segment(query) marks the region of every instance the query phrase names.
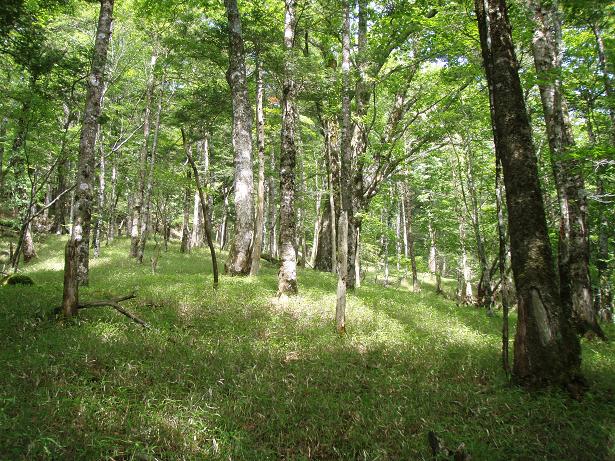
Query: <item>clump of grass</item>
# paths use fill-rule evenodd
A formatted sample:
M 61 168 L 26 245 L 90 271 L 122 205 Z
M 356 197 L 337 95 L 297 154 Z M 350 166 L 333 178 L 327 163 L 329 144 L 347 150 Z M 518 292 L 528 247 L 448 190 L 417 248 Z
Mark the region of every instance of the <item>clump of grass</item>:
M 37 281 L 35 286 L 0 289 L 0 366 L 0 459 L 241 459 L 428 459 L 427 432 L 433 430 L 452 446 L 464 442 L 475 460 L 523 459 L 615 460 L 615 349 L 612 343 L 583 342 L 583 364 L 591 389 L 580 402 L 557 390 L 531 394 L 510 385 L 500 370 L 500 318 L 472 308 L 459 307 L 436 294 L 426 283 L 421 293 L 411 293 L 402 287 L 385 288 L 368 283 L 349 296 L 347 336 L 336 336 L 333 323 L 335 279 L 331 275 L 307 270 L 299 271 L 300 295 L 284 307 L 274 302 L 277 268 L 266 263 L 257 278 L 221 277 L 219 290 L 213 290 L 210 260 L 203 249 L 183 256 L 175 245 L 161 254 L 157 274 L 127 258 L 129 241 L 119 240 L 103 248 L 102 257 L 92 262 L 91 285 L 80 290 L 82 300 L 105 298 L 137 290 L 138 297 L 126 306 L 154 327 L 146 332 L 111 309 L 84 310 L 74 321 L 58 323 L 45 315 L 61 302 L 63 240 L 52 236 L 39 251 L 39 258 L 23 270 Z

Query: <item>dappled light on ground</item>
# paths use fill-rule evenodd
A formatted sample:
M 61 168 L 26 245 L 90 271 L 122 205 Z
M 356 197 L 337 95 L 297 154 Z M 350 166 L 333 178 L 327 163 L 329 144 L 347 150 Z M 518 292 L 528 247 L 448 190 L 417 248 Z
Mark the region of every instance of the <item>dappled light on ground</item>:
M 157 273 L 126 258 L 129 243 L 122 239 L 103 249 L 103 257 L 92 263 L 91 285 L 80 292 L 84 301 L 137 291 L 138 297 L 124 304 L 153 327 L 146 331 L 109 308 L 86 309 L 74 321 L 59 323 L 48 315 L 61 301 L 63 240 L 50 237 L 37 262 L 23 269 L 36 282 L 36 286 L 0 288 L 0 361 L 4 370 L 0 383 L 0 459 L 223 459 L 252 460 L 275 459 L 429 459 L 426 433 L 433 429 L 452 445 L 464 442 L 475 460 L 518 459 L 613 459 L 615 452 L 615 348 L 602 342 L 584 343 L 584 369 L 592 387 L 581 402 L 557 390 L 531 395 L 509 384 L 500 369 L 500 316 L 487 317 L 482 310 L 458 306 L 437 295 L 426 283 L 421 293 L 411 293 L 403 287 L 384 288 L 369 283 L 349 296 L 348 333 L 343 337 L 336 335 L 333 322 L 335 277 L 305 269 L 299 272 L 300 294 L 284 306 L 275 302 L 277 268 L 267 262 L 258 278 L 221 277 L 219 291 L 212 290 L 211 265 L 204 249 L 182 256 L 175 245 L 161 255 Z

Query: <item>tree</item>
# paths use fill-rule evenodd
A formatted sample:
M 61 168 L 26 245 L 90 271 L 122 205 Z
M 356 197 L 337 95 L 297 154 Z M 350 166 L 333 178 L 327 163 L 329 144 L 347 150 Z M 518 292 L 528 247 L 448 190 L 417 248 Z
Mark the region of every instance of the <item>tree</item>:
M 589 252 L 587 202 L 580 162 L 573 158 L 571 150 L 574 142 L 566 101 L 562 90 L 561 71 L 561 22 L 557 1 L 543 2 L 539 0 L 531 0 L 531 6 L 534 12 L 535 30 L 533 40 L 533 52 L 543 110 L 560 210 L 560 227 L 558 245 L 558 260 L 560 295 L 562 302 L 567 304 L 566 310 L 570 310 L 577 331 L 582 335 L 591 331 L 599 336 L 605 337 L 598 323 L 596 313 L 593 308 L 589 270 Z
M 281 298 L 297 292 L 297 262 L 296 241 L 296 219 L 294 207 L 295 199 L 295 171 L 297 150 L 295 137 L 297 110 L 295 103 L 296 89 L 293 73 L 293 60 L 292 51 L 296 26 L 295 11 L 295 0 L 285 0 L 285 14 L 284 45 L 286 56 L 284 67 L 284 78 L 282 92 L 282 117 L 280 163 L 280 258 L 281 264 L 278 279 L 278 293 Z
M 65 256 L 64 287 L 62 311 L 65 316 L 71 316 L 76 314 L 78 307 L 78 288 L 80 283 L 87 282 L 87 263 L 89 256 L 89 237 L 92 211 L 95 150 L 95 144 L 100 113 L 101 96 L 104 85 L 105 68 L 112 27 L 114 0 L 100 0 L 100 10 L 90 73 L 88 79 L 87 93 L 79 147 L 79 157 L 75 217 L 72 234 L 66 246 Z
M 236 0 L 225 0 L 225 4 L 228 21 L 229 45 L 229 65 L 227 73 L 227 80 L 231 89 L 233 108 L 233 140 L 235 171 L 234 176 L 234 192 L 236 216 L 235 231 L 225 266 L 226 272 L 231 275 L 247 275 L 250 270 L 250 249 L 254 228 L 252 154 L 252 114 L 247 90 L 245 57 L 240 15 Z
M 570 323 L 570 314 L 561 303 L 556 283 L 544 209 L 529 121 L 520 80 L 505 0 L 475 0 L 482 54 L 490 95 L 495 146 L 502 163 L 506 193 L 513 274 L 518 298 L 518 322 L 515 340 L 513 374 L 516 380 L 527 385 L 569 384 L 580 378 L 580 345 Z

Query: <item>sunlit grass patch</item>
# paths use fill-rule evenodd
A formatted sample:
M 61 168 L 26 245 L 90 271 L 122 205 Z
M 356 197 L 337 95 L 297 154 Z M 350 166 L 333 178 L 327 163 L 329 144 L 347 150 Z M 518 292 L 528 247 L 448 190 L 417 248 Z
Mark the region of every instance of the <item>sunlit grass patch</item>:
M 299 270 L 299 294 L 283 306 L 276 302 L 277 268 L 266 262 L 258 278 L 221 277 L 219 290 L 212 289 L 211 265 L 204 248 L 183 256 L 174 242 L 161 256 L 157 273 L 127 257 L 130 241 L 121 238 L 105 248 L 92 268 L 90 286 L 80 290 L 82 299 L 101 299 L 137 291 L 137 297 L 124 305 L 153 326 L 146 331 L 110 308 L 85 309 L 75 321 L 58 322 L 46 314 L 61 301 L 63 271 L 52 269 L 62 262 L 64 239 L 51 237 L 39 251 L 39 259 L 22 269 L 36 281 L 33 287 L 0 288 L 0 363 L 5 371 L 0 379 L 0 459 L 239 459 L 429 459 L 426 432 L 433 429 L 452 445 L 464 442 L 474 459 L 613 459 L 615 354 L 613 343 L 583 342 L 584 371 L 592 386 L 581 403 L 556 390 L 532 394 L 509 385 L 500 368 L 500 313 L 488 318 L 483 310 L 458 306 L 436 294 L 426 278 L 421 293 L 412 293 L 402 286 L 385 287 L 368 283 L 348 295 L 347 334 L 340 337 L 334 328 L 335 276 L 304 269 Z

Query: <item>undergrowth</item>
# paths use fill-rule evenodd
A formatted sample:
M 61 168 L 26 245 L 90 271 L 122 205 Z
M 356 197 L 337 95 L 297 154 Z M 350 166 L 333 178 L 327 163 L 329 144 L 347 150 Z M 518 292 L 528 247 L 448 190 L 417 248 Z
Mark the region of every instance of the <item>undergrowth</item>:
M 175 245 L 161 254 L 156 275 L 128 258 L 128 240 L 117 240 L 91 263 L 91 286 L 80 289 L 81 300 L 102 299 L 137 291 L 138 297 L 122 304 L 153 326 L 147 331 L 108 307 L 83 310 L 75 320 L 60 322 L 49 313 L 61 302 L 64 240 L 52 236 L 39 245 L 39 258 L 22 270 L 36 285 L 0 287 L 0 460 L 130 460 L 226 460 L 307 459 L 410 460 L 431 459 L 426 434 L 433 429 L 452 448 L 463 442 L 474 460 L 615 460 L 615 348 L 612 343 L 583 342 L 583 370 L 591 387 L 580 402 L 557 389 L 530 393 L 509 384 L 500 366 L 500 312 L 491 318 L 475 308 L 460 307 L 440 296 L 426 282 L 421 293 L 410 293 L 403 286 L 386 288 L 369 282 L 349 296 L 346 336 L 336 336 L 333 324 L 336 280 L 331 275 L 305 269 L 299 271 L 300 295 L 285 306 L 276 305 L 277 269 L 266 262 L 258 278 L 221 278 L 219 291 L 212 290 L 211 263 L 204 249 L 183 256 Z M 606 331 L 615 338 L 612 325 Z

